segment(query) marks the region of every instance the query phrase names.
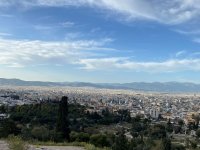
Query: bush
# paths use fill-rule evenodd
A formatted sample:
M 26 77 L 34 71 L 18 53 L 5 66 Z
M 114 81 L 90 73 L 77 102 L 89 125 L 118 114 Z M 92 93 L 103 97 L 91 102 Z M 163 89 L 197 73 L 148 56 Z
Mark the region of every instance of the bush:
M 50 141 L 59 142 L 63 141 L 62 134 L 63 133 L 58 132 L 55 130 L 50 130 L 49 133 L 49 139 Z
M 71 138 L 72 143 L 73 141 L 80 142 L 89 142 L 90 138 L 90 135 L 87 133 L 81 132 L 79 133 L 75 132 L 71 132 L 70 136 Z
M 34 127 L 31 132 L 31 133 L 34 139 L 35 138 L 39 140 L 46 141 L 49 139 L 49 130 L 43 126 L 39 127 Z
M 28 145 L 27 147 L 26 143 L 24 143 L 20 137 L 14 136 L 12 135 L 8 137 L 9 148 L 12 150 L 28 150 Z
M 93 145 L 89 144 L 85 144 L 85 146 L 84 146 L 86 150 L 111 150 L 108 148 L 98 148 Z
M 21 136 L 24 140 L 28 140 L 33 139 L 30 137 L 32 137 L 31 133 L 31 129 L 24 127 L 23 127 L 21 131 Z
M 0 138 L 5 137 L 3 138 L 8 137 L 8 135 L 12 134 L 17 135 L 19 132 L 19 130 L 16 126 L 15 122 L 9 119 L 7 119 L 3 120 L 3 121 L 0 128 Z
M 185 150 L 186 149 L 183 145 L 179 144 L 172 144 L 172 150 Z
M 94 134 L 96 135 L 92 135 L 90 138 L 90 143 L 98 147 L 109 147 L 110 145 L 109 140 L 108 140 L 106 135 L 102 134 Z

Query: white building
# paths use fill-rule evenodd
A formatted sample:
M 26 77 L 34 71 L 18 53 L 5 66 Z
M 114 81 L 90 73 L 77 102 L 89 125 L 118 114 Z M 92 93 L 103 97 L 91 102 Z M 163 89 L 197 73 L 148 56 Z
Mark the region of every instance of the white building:
M 159 107 L 155 107 L 155 108 L 150 109 L 150 116 L 155 119 L 157 119 L 159 117 L 160 113 L 160 108 Z

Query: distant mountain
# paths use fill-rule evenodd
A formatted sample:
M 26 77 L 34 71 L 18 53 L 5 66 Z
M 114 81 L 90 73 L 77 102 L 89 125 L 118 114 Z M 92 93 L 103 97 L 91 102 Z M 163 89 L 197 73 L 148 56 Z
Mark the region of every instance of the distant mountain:
M 164 92 L 200 92 L 200 84 L 189 83 L 173 82 L 163 82 L 165 83 L 157 82 L 147 83 L 143 82 L 123 83 L 122 84 L 118 83 L 97 83 L 77 82 L 52 82 L 32 81 L 27 81 L 16 79 L 8 79 L 0 78 L 0 86 L 62 86 L 81 87 L 90 87 L 99 88 L 118 89 L 125 89 L 134 90 L 145 91 Z

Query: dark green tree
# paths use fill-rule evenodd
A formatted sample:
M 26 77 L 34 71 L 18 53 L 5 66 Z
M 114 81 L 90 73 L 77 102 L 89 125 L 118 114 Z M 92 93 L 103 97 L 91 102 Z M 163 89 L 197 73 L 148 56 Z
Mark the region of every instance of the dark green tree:
M 147 130 L 149 125 L 149 123 L 148 119 L 142 119 L 139 117 L 135 117 L 137 118 L 133 118 L 132 121 L 131 135 L 135 138 L 137 138 L 139 135 L 141 140 L 143 143 L 143 138 L 144 134 Z
M 192 149 L 196 149 L 197 147 L 197 142 L 192 140 L 190 142 L 190 146 Z
M 199 140 L 200 137 L 200 130 L 199 128 L 196 132 L 196 135 Z
M 174 132 L 173 131 L 173 126 L 170 119 L 169 119 L 166 125 L 166 131 L 170 133 Z
M 6 113 L 7 110 L 5 105 L 1 105 L 3 106 L 0 106 L 0 113 Z
M 98 147 L 109 147 L 110 145 L 109 140 L 108 142 L 108 137 L 106 135 L 102 134 L 95 134 L 91 136 L 90 139 L 90 143 L 91 143 Z
M 70 141 L 70 130 L 69 125 L 68 110 L 68 97 L 64 96 L 64 98 L 63 96 L 59 104 L 58 115 L 57 124 L 57 128 L 56 128 L 58 132 L 60 132 L 62 136 L 65 140 Z
M 154 139 L 166 138 L 167 135 L 166 130 L 164 125 L 160 124 L 155 124 L 157 125 L 153 125 L 150 130 L 149 135 L 150 133 L 150 137 L 152 137 Z
M 171 150 L 171 140 L 168 138 L 163 138 L 162 141 L 162 150 Z
M 180 120 L 179 118 L 178 123 L 181 127 L 184 125 L 184 121 L 181 119 Z
M 125 135 L 125 132 L 123 128 L 121 131 L 119 131 L 118 135 L 116 137 L 114 145 L 113 144 L 112 150 L 127 150 L 129 147 L 128 141 Z
M 193 115 L 192 117 L 195 121 L 195 123 L 194 128 L 197 129 L 198 129 L 198 127 L 200 119 L 200 115 Z
M 8 135 L 12 134 L 16 135 L 19 134 L 19 130 L 16 125 L 15 122 L 9 119 L 6 119 L 2 121 L 0 125 L 0 138 L 4 137 L 8 137 Z

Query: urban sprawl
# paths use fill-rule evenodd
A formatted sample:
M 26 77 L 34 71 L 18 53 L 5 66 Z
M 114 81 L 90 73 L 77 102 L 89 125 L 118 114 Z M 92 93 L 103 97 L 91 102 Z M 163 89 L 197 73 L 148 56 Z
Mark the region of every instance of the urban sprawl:
M 135 117 L 137 115 L 141 115 L 145 117 L 151 118 L 154 122 L 158 121 L 160 117 L 164 119 L 169 120 L 174 124 L 178 124 L 178 120 L 183 120 L 186 128 L 191 123 L 195 123 L 194 115 L 198 115 L 200 112 L 200 94 L 196 93 L 189 93 L 185 94 L 181 93 L 166 93 L 146 92 L 125 90 L 100 89 L 85 87 L 86 88 L 64 87 L 32 87 L 0 87 L 0 105 L 5 105 L 10 106 L 39 103 L 50 101 L 59 101 L 60 97 L 64 95 L 69 96 L 69 103 L 78 103 L 82 105 L 87 106 L 87 111 L 92 112 L 98 112 L 100 115 L 103 110 L 107 109 L 111 112 L 116 112 L 121 109 L 127 109 L 130 111 L 131 117 Z M 0 117 L 6 117 L 6 114 L 0 114 Z

